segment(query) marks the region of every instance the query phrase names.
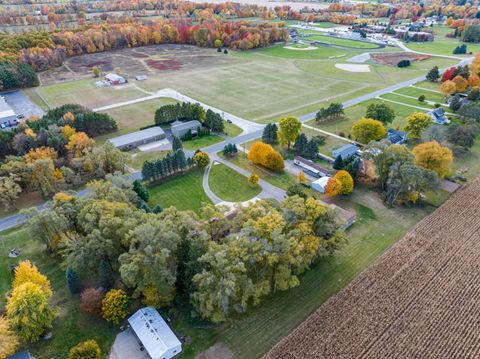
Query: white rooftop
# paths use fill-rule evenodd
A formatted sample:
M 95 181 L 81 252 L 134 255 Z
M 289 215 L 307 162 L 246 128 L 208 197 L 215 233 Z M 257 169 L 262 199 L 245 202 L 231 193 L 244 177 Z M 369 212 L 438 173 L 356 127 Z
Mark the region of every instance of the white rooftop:
M 109 139 L 108 141 L 113 144 L 114 147 L 119 147 L 128 145 L 144 139 L 148 139 L 160 135 L 164 135 L 164 130 L 160 127 L 156 126 L 152 127 L 146 129 L 134 132 L 124 135 Z
M 147 307 L 140 309 L 128 319 L 129 324 L 142 343 L 145 349 L 153 359 L 162 358 L 170 350 L 174 348 L 181 347 L 181 343 L 165 321 L 160 315 L 157 310 L 151 307 Z

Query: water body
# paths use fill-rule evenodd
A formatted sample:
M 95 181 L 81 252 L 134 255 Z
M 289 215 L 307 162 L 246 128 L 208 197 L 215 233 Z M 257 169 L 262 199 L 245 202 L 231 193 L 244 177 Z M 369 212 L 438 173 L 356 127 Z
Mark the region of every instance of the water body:
M 315 10 L 327 8 L 329 5 L 329 3 L 319 2 L 303 2 L 281 1 L 257 0 L 231 0 L 232 2 L 236 2 L 244 4 L 248 4 L 250 5 L 255 4 L 261 6 L 266 6 L 269 8 L 273 8 L 277 6 L 282 6 L 287 5 L 296 10 L 300 10 L 304 8 L 304 7 L 308 7 Z M 212 3 L 221 3 L 226 1 L 224 0 L 189 0 L 197 3 L 203 3 L 207 2 Z

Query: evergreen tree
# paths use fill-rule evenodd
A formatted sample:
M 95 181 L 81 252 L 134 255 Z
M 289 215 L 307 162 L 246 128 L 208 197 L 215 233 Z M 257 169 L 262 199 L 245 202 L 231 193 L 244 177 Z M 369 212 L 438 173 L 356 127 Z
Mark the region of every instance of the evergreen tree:
M 317 142 L 313 139 L 311 139 L 308 143 L 305 149 L 305 157 L 309 159 L 313 159 L 317 157 L 318 151 L 318 146 Z
M 69 290 L 72 294 L 76 294 L 80 292 L 81 290 L 81 286 L 80 281 L 78 275 L 71 267 L 67 267 L 66 274 L 66 280 L 67 286 Z
M 428 81 L 433 82 L 437 82 L 440 77 L 439 69 L 438 66 L 434 66 L 427 74 L 426 77 Z
M 113 284 L 113 273 L 110 265 L 107 260 L 102 260 L 100 261 L 99 270 L 99 274 L 100 284 L 102 288 L 108 289 L 112 288 Z
M 343 169 L 344 165 L 344 163 L 341 155 L 338 155 L 335 159 L 334 164 L 333 162 L 333 167 L 334 169 L 339 170 Z
M 187 166 L 187 160 L 185 154 L 183 150 L 180 149 L 175 152 L 175 156 L 178 168 L 181 170 L 184 170 Z
M 172 147 L 173 151 L 177 151 L 179 149 L 183 149 L 183 146 L 181 141 L 177 136 L 173 136 L 172 143 Z
M 270 123 L 265 126 L 262 136 L 262 140 L 264 143 L 271 144 L 276 144 L 278 141 L 278 134 L 277 136 L 278 129 L 277 125 L 274 123 Z
M 308 140 L 305 134 L 303 133 L 301 133 L 297 138 L 294 145 L 295 150 L 298 155 L 303 156 L 305 155 L 308 142 Z
M 155 164 L 150 161 L 145 161 L 142 166 L 142 178 L 147 181 L 148 181 L 155 177 Z
M 143 182 L 139 180 L 135 180 L 133 183 L 133 190 L 136 192 L 140 199 L 141 199 L 146 202 L 148 202 L 149 198 L 149 192 L 147 188 Z

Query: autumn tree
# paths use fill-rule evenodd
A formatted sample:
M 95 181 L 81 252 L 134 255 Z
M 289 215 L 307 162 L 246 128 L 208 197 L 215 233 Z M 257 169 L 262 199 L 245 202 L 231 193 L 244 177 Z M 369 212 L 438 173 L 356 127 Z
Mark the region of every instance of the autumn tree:
M 95 340 L 87 340 L 82 342 L 81 342 L 76 345 L 69 350 L 68 359 L 102 359 L 102 354 L 99 346 Z
M 56 151 L 52 148 L 48 147 L 38 147 L 34 149 L 32 149 L 24 156 L 26 163 L 32 163 L 38 160 L 43 159 L 49 159 L 53 161 L 57 159 L 58 155 Z
M 284 161 L 282 157 L 278 152 L 274 150 L 272 146 L 263 143 L 259 141 L 253 144 L 248 154 L 248 158 L 255 164 L 259 164 L 267 168 L 274 170 L 280 170 L 284 168 Z
M 383 103 L 372 103 L 367 107 L 366 114 L 366 118 L 374 119 L 381 122 L 385 125 L 392 123 L 395 118 L 395 113 L 393 108 L 387 104 Z
M 90 149 L 94 146 L 95 142 L 93 139 L 89 138 L 87 134 L 83 132 L 77 132 L 70 137 L 68 143 L 65 147 L 71 152 L 74 157 L 80 157 L 84 155 L 86 151 Z
M 467 90 L 468 86 L 468 82 L 463 76 L 457 75 L 457 76 L 452 79 L 454 80 L 452 80 L 455 85 L 455 91 L 459 93 L 463 93 Z
M 455 93 L 456 91 L 456 83 L 450 80 L 446 80 L 448 81 L 443 82 L 440 87 L 440 90 L 444 96 L 449 96 Z
M 110 322 L 117 324 L 123 319 L 127 316 L 128 312 L 129 304 L 129 299 L 127 295 L 124 291 L 117 289 L 111 289 L 105 296 L 102 302 L 102 314 L 104 319 Z
M 9 356 L 14 354 L 19 346 L 19 340 L 16 335 L 15 332 L 10 329 L 10 322 L 4 316 L 0 316 L 0 358 L 5 358 Z
M 80 307 L 81 311 L 87 314 L 92 315 L 100 315 L 102 310 L 102 303 L 104 296 L 100 290 L 93 288 L 88 288 L 83 290 L 81 294 L 81 298 Z
M 15 204 L 22 190 L 22 189 L 16 180 L 16 176 L 11 174 L 7 177 L 0 177 L 0 202 L 4 207 L 7 210 L 15 208 Z
M 331 177 L 328 181 L 325 187 L 324 191 L 327 196 L 332 197 L 339 195 L 342 186 L 341 181 L 334 177 Z
M 379 140 L 385 137 L 387 133 L 382 122 L 369 118 L 363 118 L 355 122 L 352 126 L 352 134 L 357 141 L 367 144 L 371 141 L 375 140 Z
M 424 168 L 429 169 L 437 173 L 438 177 L 443 178 L 451 172 L 451 164 L 453 160 L 453 155 L 451 150 L 447 147 L 443 147 L 436 141 L 430 141 L 432 142 L 427 142 L 417 145 L 412 151 L 414 158 L 414 163 L 419 166 Z
M 300 171 L 297 175 L 297 181 L 300 183 L 304 183 L 307 179 L 305 173 L 302 171 Z
M 279 124 L 278 137 L 279 135 L 280 142 L 287 145 L 288 150 L 290 150 L 291 143 L 295 141 L 301 130 L 302 124 L 296 117 L 287 117 L 280 119 Z
M 259 176 L 253 173 L 254 174 L 251 174 L 248 178 L 248 183 L 252 186 L 256 186 L 254 185 L 258 184 L 259 180 Z
M 418 139 L 421 137 L 421 133 L 432 124 L 432 118 L 428 115 L 424 113 L 420 112 L 415 112 L 406 118 L 407 124 L 403 130 L 408 131 L 410 137 L 414 139 Z
M 56 310 L 49 305 L 48 301 L 51 295 L 44 290 L 38 284 L 31 282 L 26 282 L 14 288 L 8 298 L 6 307 L 7 317 L 11 324 L 11 328 L 26 342 L 32 342 L 37 341 L 47 328 L 51 328 L 56 315 Z
M 94 77 L 97 78 L 100 76 L 100 70 L 97 66 L 93 66 L 95 67 L 92 67 L 92 72 Z
M 36 189 L 45 197 L 49 196 L 55 192 L 55 184 L 57 180 L 55 176 L 55 169 L 53 163 L 50 159 L 36 160 L 32 165 L 32 172 L 31 182 L 32 186 Z
M 197 152 L 193 157 L 193 160 L 197 165 L 199 168 L 203 168 L 207 166 L 210 162 L 210 158 L 207 152 L 205 152 L 199 151 L 201 152 Z
M 348 172 L 344 170 L 340 170 L 332 177 L 330 179 L 327 184 L 325 189 L 325 193 L 330 196 L 342 195 L 346 195 L 350 194 L 353 190 L 354 186 L 354 182 L 352 176 Z

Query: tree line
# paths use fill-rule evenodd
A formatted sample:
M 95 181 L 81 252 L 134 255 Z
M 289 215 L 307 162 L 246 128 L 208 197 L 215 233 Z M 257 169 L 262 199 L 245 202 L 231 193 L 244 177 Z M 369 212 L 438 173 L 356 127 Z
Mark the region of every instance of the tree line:
M 170 104 L 162 106 L 155 111 L 154 121 L 157 125 L 170 123 L 176 121 L 188 121 L 195 120 L 200 122 L 203 126 L 212 131 L 216 132 L 223 133 L 225 129 L 225 122 L 221 115 L 209 109 L 207 111 L 198 103 L 181 102 L 183 103 Z

